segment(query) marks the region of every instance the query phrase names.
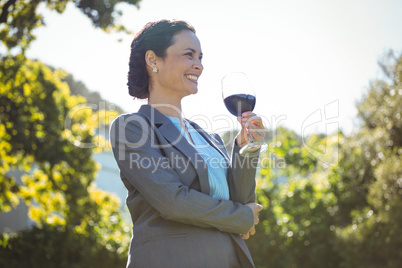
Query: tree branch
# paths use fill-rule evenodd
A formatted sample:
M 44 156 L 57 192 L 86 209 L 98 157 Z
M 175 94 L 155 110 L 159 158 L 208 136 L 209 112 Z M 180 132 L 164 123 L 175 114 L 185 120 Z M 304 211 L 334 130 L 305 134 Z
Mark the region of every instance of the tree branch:
M 2 9 L 2 12 L 0 16 L 0 23 L 7 23 L 7 19 L 9 11 L 8 10 L 10 6 L 14 6 L 17 0 L 10 0 L 6 3 L 5 4 Z

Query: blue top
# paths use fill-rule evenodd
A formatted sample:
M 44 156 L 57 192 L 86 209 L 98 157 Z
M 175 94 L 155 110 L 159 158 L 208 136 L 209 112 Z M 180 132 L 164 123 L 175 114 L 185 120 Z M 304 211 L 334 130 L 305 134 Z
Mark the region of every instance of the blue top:
M 192 125 L 185 120 L 184 121 L 192 140 L 194 144 L 189 140 L 189 138 L 182 127 L 178 118 L 174 117 L 167 116 L 170 120 L 177 128 L 180 132 L 187 140 L 196 150 L 201 156 L 206 163 L 208 168 L 208 177 L 210 188 L 210 196 L 216 199 L 223 200 L 229 200 L 229 191 L 227 181 L 226 179 L 227 175 L 227 167 L 225 158 L 213 147 L 204 139 L 200 133 L 194 129 Z

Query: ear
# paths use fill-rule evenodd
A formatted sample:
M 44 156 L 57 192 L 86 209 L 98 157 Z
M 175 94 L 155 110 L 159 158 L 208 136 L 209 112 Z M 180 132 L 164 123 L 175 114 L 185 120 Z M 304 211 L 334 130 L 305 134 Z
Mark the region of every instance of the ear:
M 155 51 L 149 50 L 148 50 L 145 55 L 145 60 L 148 67 L 152 69 L 155 67 L 157 67 L 157 60 L 158 58 L 154 52 Z

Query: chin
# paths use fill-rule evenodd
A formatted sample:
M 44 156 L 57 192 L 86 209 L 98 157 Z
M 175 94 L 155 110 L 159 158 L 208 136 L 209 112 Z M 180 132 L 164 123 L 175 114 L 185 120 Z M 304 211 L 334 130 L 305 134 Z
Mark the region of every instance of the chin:
M 198 88 L 192 88 L 187 91 L 188 93 L 188 95 L 192 95 L 198 93 Z

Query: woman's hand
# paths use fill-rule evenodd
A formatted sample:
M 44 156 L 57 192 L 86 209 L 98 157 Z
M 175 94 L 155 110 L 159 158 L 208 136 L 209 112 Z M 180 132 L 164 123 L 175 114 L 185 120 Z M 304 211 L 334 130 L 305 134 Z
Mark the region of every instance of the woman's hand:
M 236 138 L 236 142 L 239 147 L 243 147 L 245 145 L 250 142 L 248 136 L 248 132 L 251 134 L 254 141 L 264 141 L 266 135 L 264 125 L 263 125 L 261 117 L 258 116 L 252 112 L 248 111 L 248 112 L 243 112 L 242 117 L 238 117 L 238 120 L 242 127 L 241 131 L 240 132 Z
M 255 226 L 254 224 L 253 227 L 248 231 L 249 232 L 245 234 L 241 234 L 242 239 L 245 240 L 249 239 L 251 235 L 254 235 L 256 233 Z
M 245 205 L 249 207 L 252 209 L 254 218 L 254 224 L 250 230 L 245 234 L 241 234 L 241 237 L 246 240 L 247 239 L 252 235 L 253 235 L 256 233 L 255 229 L 255 225 L 257 225 L 259 223 L 258 212 L 262 210 L 263 208 L 263 206 L 259 204 L 253 203 L 248 203 Z

